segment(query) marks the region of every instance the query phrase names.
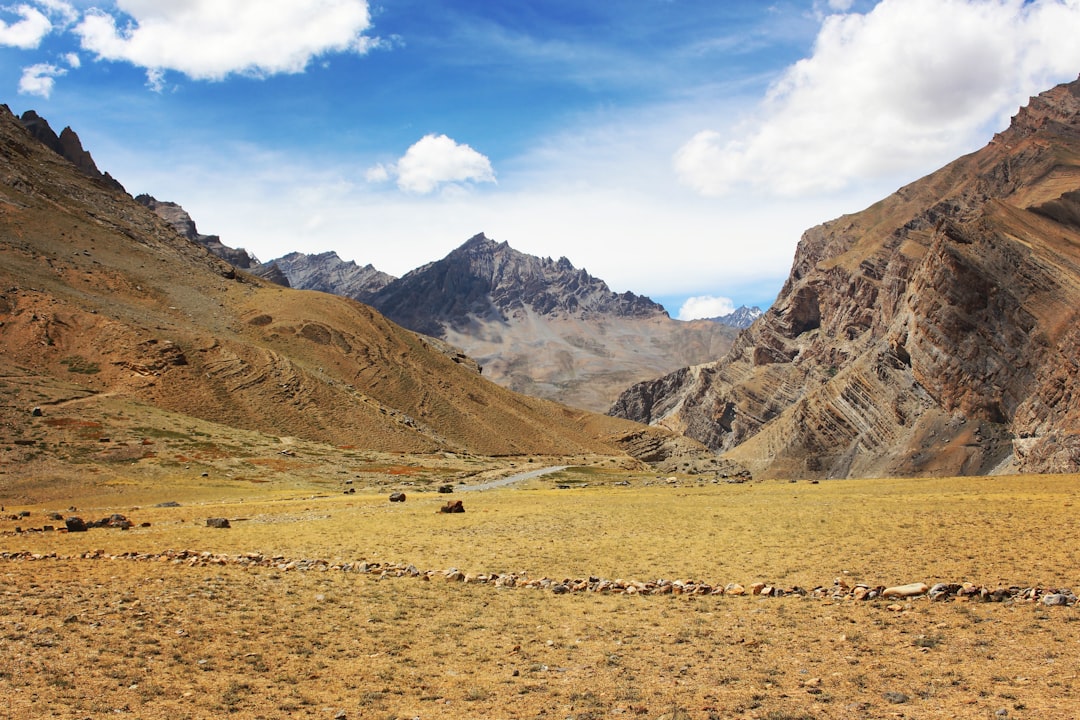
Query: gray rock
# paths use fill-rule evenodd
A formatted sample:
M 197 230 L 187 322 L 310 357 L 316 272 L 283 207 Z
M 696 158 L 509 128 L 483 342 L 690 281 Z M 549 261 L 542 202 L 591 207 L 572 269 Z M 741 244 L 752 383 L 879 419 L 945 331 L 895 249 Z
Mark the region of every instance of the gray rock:
M 890 691 L 883 694 L 883 698 L 889 702 L 895 704 L 904 704 L 910 701 L 910 697 L 903 693 Z
M 231 526 L 229 520 L 226 518 L 207 518 L 206 523 L 206 527 L 221 528 L 230 528 Z

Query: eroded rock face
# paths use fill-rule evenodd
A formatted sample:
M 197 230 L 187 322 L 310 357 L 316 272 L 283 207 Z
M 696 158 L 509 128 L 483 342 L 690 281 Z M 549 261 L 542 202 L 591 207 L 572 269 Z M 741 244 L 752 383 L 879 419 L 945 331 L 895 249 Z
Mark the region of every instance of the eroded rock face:
M 147 194 L 141 194 L 135 197 L 136 201 L 150 209 L 175 228 L 180 235 L 204 247 L 215 255 L 225 260 L 235 267 L 246 270 L 250 270 L 261 267 L 259 260 L 242 248 L 233 248 L 223 244 L 219 236 L 200 234 L 194 221 L 186 210 L 176 202 L 160 201 Z
M 860 214 L 845 216 L 807 231 L 799 244 L 790 276 L 773 307 L 737 339 L 728 356 L 712 365 L 684 370 L 628 389 L 611 410 L 614 415 L 661 425 L 687 434 L 749 466 L 755 475 L 828 477 L 854 475 L 980 474 L 993 471 L 1074 472 L 1080 469 L 1080 412 L 1077 408 L 1080 281 L 1080 87 L 1075 81 L 1035 97 L 986 148 L 906 187 Z

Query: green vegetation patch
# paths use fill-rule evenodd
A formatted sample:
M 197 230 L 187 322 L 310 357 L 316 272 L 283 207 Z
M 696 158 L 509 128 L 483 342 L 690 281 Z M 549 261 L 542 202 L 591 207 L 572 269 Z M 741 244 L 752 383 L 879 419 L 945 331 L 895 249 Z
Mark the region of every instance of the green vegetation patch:
M 67 367 L 69 372 L 81 374 L 96 374 L 100 372 L 100 367 L 98 363 L 89 360 L 79 355 L 71 355 L 60 360 L 61 364 Z

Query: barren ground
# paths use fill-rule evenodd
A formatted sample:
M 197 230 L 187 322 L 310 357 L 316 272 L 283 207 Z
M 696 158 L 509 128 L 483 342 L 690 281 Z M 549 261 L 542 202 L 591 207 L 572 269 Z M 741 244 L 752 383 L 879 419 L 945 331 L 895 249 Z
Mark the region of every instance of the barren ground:
M 138 504 L 126 501 L 122 489 L 65 501 L 4 507 L 0 552 L 34 552 L 47 557 L 0 560 L 0 686 L 6 699 L 2 717 L 487 718 L 1075 718 L 1080 707 L 1080 609 L 1022 602 L 838 601 L 805 597 L 571 594 L 445 580 L 442 572 L 524 573 L 531 578 L 610 577 L 831 588 L 834 579 L 878 585 L 969 581 L 989 587 L 1080 587 L 1075 506 L 1080 490 L 1075 476 L 723 484 L 694 479 L 574 469 L 512 487 L 451 496 L 418 490 L 399 475 L 351 494 L 326 492 L 326 483 L 273 485 L 260 497 L 246 484 L 220 485 L 213 500 L 184 498 L 185 484 L 138 489 Z M 130 531 L 96 528 L 84 533 L 36 532 L 54 510 L 93 520 L 119 511 L 137 524 Z M 161 560 L 157 555 L 169 549 L 237 556 L 249 552 L 282 559 L 271 567 Z M 430 580 L 324 568 L 361 560 L 438 571 Z M 434 512 L 449 497 L 465 501 L 464 515 Z M 230 518 L 229 530 L 205 527 L 212 515 Z M 405 504 L 385 501 L 389 489 L 405 489 Z M 326 560 L 305 571 L 287 561 Z M 139 552 L 155 556 L 143 560 L 112 556 Z M 160 501 L 179 501 L 180 507 L 152 507 Z

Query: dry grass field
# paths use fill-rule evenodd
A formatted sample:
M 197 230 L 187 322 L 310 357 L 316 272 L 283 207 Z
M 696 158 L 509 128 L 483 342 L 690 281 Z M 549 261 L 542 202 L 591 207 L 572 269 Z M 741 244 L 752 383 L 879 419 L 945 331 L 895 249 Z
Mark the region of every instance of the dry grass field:
M 213 494 L 190 492 L 194 484 L 102 492 L 29 505 L 6 504 L 0 523 L 0 553 L 38 553 L 42 558 L 0 559 L 0 685 L 4 698 L 0 718 L 268 718 L 760 718 L 766 720 L 817 718 L 1077 718 L 1080 712 L 1080 608 L 1019 601 L 842 600 L 797 596 L 556 594 L 549 590 L 448 581 L 442 572 L 526 574 L 530 578 L 680 579 L 714 584 L 767 582 L 785 588 L 940 581 L 1009 587 L 1080 588 L 1080 485 L 1074 476 L 719 484 L 614 471 L 573 469 L 511 487 L 450 495 L 466 505 L 463 515 L 435 512 L 448 496 L 410 486 L 401 474 L 348 495 L 321 483 L 218 483 Z M 39 532 L 53 510 L 91 520 L 121 512 L 136 524 L 129 530 L 94 528 L 85 533 Z M 282 558 L 271 567 L 160 558 L 168 550 Z M 360 560 L 437 571 L 429 580 L 330 569 Z M 207 517 L 227 517 L 230 529 L 207 528 Z M 405 489 L 406 503 L 387 503 L 390 489 Z M 322 559 L 305 571 L 287 562 Z

